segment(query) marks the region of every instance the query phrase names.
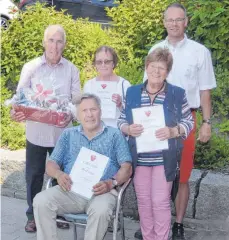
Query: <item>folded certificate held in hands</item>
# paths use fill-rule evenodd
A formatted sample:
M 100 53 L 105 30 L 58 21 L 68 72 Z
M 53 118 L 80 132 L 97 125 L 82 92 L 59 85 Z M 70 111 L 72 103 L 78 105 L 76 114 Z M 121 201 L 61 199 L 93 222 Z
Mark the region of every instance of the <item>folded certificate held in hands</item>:
M 82 147 L 79 153 L 70 173 L 70 176 L 73 183 L 71 187 L 71 191 L 82 196 L 83 197 L 87 199 L 91 198 L 93 194 L 93 186 L 98 183 L 103 175 L 104 171 L 106 168 L 109 158 L 106 156 L 84 147 Z
M 101 101 L 102 117 L 102 118 L 109 119 L 115 119 L 116 117 L 116 106 L 115 102 L 112 101 L 112 95 L 117 92 L 117 82 L 105 81 L 97 81 L 94 90 L 93 88 L 93 93 L 99 97 Z
M 155 131 L 161 128 L 165 127 L 165 122 L 163 106 L 159 105 L 160 106 L 154 106 L 132 109 L 133 120 L 134 124 L 140 124 L 144 127 L 144 132 L 138 137 L 136 137 L 137 151 L 137 153 L 140 153 L 156 151 L 161 150 L 168 149 L 168 140 L 161 141 L 155 137 Z

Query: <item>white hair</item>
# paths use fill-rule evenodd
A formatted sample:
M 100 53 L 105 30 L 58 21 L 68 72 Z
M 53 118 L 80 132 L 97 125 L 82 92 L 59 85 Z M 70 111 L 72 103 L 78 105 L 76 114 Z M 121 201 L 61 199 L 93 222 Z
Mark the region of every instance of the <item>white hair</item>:
M 47 39 L 47 35 L 48 37 L 49 32 L 53 31 L 56 32 L 60 32 L 63 36 L 64 43 L 66 43 L 66 33 L 64 29 L 61 25 L 57 24 L 55 25 L 49 25 L 45 30 L 44 35 L 44 39 L 42 40 L 46 41 Z

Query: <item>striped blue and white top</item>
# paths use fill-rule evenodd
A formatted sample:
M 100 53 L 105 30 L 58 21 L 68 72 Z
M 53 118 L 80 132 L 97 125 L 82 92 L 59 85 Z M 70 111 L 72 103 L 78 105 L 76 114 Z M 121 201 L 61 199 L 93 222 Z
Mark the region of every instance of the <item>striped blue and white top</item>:
M 140 166 L 156 166 L 163 165 L 163 157 L 161 149 L 160 151 L 156 151 L 144 153 L 139 153 L 138 156 L 138 160 L 137 165 Z M 186 95 L 185 95 L 183 100 L 182 107 L 182 115 L 181 120 L 178 125 L 182 126 L 185 130 L 185 135 L 183 136 L 184 140 L 189 134 L 192 129 L 192 124 L 190 124 L 190 120 L 193 121 L 191 112 L 189 110 L 189 106 L 187 102 Z M 141 98 L 141 107 L 163 105 L 165 98 L 165 92 L 163 91 L 157 94 L 153 102 L 151 102 L 151 100 L 148 94 L 145 89 L 142 91 Z M 127 124 L 125 112 L 123 110 L 118 121 L 118 126 L 120 130 L 122 126 L 122 125 Z

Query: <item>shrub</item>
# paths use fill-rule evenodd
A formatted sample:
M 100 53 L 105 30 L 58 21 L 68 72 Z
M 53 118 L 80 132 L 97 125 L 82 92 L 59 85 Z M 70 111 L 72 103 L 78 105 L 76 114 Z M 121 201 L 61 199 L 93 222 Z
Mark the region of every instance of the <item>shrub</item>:
M 229 133 L 229 101 L 229 73 L 228 69 L 229 63 L 229 54 L 228 50 L 229 34 L 228 24 L 229 18 L 229 1 L 207 0 L 192 0 L 180 1 L 166 0 L 162 1 L 134 0 L 123 0 L 121 6 L 108 10 L 108 15 L 112 18 L 114 27 L 114 34 L 120 34 L 123 38 L 124 45 L 126 45 L 133 49 L 135 56 L 143 60 L 151 46 L 157 42 L 165 38 L 166 32 L 162 24 L 163 12 L 168 5 L 173 2 L 181 2 L 187 9 L 190 22 L 187 31 L 188 37 L 193 39 L 203 44 L 211 50 L 215 68 L 217 83 L 217 88 L 212 91 L 213 108 L 214 118 L 221 123 L 214 127 L 220 132 L 225 133 Z M 226 135 L 220 135 L 214 132 L 210 142 L 205 144 L 197 143 L 196 158 L 196 163 L 198 167 L 216 168 L 229 163 L 228 158 L 228 147 L 229 142 Z
M 168 4 L 176 1 L 170 0 L 166 0 L 162 1 L 158 0 L 151 1 L 145 0 L 124 0 L 118 7 L 107 10 L 109 15 L 113 20 L 113 27 L 103 30 L 98 24 L 94 24 L 84 20 L 80 20 L 75 21 L 61 12 L 56 12 L 54 8 L 44 8 L 39 4 L 28 9 L 28 11 L 20 14 L 18 19 L 14 19 L 8 30 L 3 32 L 1 36 L 2 50 L 2 72 L 1 76 L 2 92 L 2 104 L 5 99 L 10 98 L 14 91 L 18 81 L 23 64 L 36 57 L 41 55 L 43 51 L 42 44 L 43 33 L 45 28 L 50 24 L 54 24 L 61 23 L 66 30 L 67 36 L 67 45 L 64 56 L 75 64 L 81 71 L 81 82 L 83 86 L 85 80 L 92 78 L 96 74 L 92 65 L 92 56 L 96 48 L 101 45 L 106 44 L 115 48 L 118 53 L 120 60 L 116 71 L 119 75 L 124 77 L 134 84 L 142 82 L 144 59 L 150 47 L 157 42 L 165 38 L 166 33 L 162 23 L 162 14 Z M 229 30 L 227 26 L 229 19 L 229 1 L 207 0 L 188 0 L 180 2 L 186 6 L 190 20 L 188 31 L 188 36 L 200 42 L 205 45 L 212 51 L 217 81 L 217 87 L 212 93 L 214 117 L 221 122 L 215 126 L 219 133 L 229 133 L 229 103 L 228 99 L 229 91 L 229 72 L 228 68 L 229 62 L 228 44 L 229 40 Z M 214 132 L 210 142 L 206 144 L 197 143 L 196 160 L 197 165 L 201 167 L 216 168 L 228 163 L 228 141 L 225 135 L 220 135 Z M 24 127 L 17 123 L 12 122 L 9 117 L 9 109 L 2 107 L 2 144 L 13 149 L 24 146 Z
M 117 73 L 121 76 L 130 81 L 132 85 L 133 85 L 137 84 L 142 83 L 143 75 L 143 64 L 141 59 L 135 59 L 133 60 L 129 60 L 129 61 L 125 63 L 126 62 L 120 62 L 118 65 Z
M 135 56 L 145 56 L 148 51 L 147 46 L 151 45 L 160 40 L 164 38 L 165 32 L 162 21 L 162 14 L 169 2 L 172 2 L 169 0 L 163 0 L 165 1 L 157 0 L 152 1 L 146 0 L 135 0 L 131 1 L 127 0 L 123 0 L 121 4 L 117 7 L 109 9 L 107 9 L 108 16 L 112 18 L 114 29 L 113 35 L 114 33 L 121 35 L 126 46 L 133 49 Z
M 63 55 L 76 65 L 81 70 L 81 80 L 82 86 L 86 79 L 90 78 L 95 74 L 94 69 L 91 64 L 93 54 L 97 47 L 104 44 L 112 46 L 119 51 L 122 47 L 122 45 L 117 43 L 119 38 L 112 42 L 109 35 L 109 31 L 103 30 L 99 24 L 95 24 L 81 19 L 75 21 L 68 15 L 66 15 L 62 12 L 58 12 L 53 8 L 45 8 L 40 3 L 31 7 L 25 12 L 19 14 L 18 18 L 13 19 L 8 30 L 2 32 L 1 37 L 2 50 L 1 55 L 2 60 L 1 77 L 2 94 L 1 95 L 1 104 L 2 108 L 1 112 L 2 116 L 1 120 L 2 128 L 2 147 L 7 146 L 14 149 L 24 146 L 24 127 L 17 123 L 11 121 L 9 117 L 9 109 L 3 106 L 4 101 L 12 96 L 15 91 L 22 67 L 25 63 L 43 54 L 42 40 L 45 28 L 51 24 L 61 24 L 66 31 L 67 39 L 67 45 Z
M 172 2 L 181 2 L 187 9 L 190 22 L 187 31 L 189 37 L 207 46 L 212 52 L 215 65 L 220 64 L 228 68 L 229 64 L 228 44 L 229 40 L 229 31 L 228 27 L 229 15 L 229 1 L 207 0 L 188 0 L 184 1 L 164 0 L 163 1 L 157 0 L 152 1 L 144 0 L 123 0 L 119 6 L 111 9 L 107 9 L 108 15 L 112 18 L 116 33 L 120 34 L 123 37 L 125 45 L 133 49 L 135 56 L 145 56 L 147 53 L 149 48 L 157 42 L 165 38 L 166 34 L 162 21 L 165 8 Z
M 229 93 L 229 69 L 224 68 L 220 66 L 217 66 L 215 69 L 216 76 L 217 82 L 217 88 L 212 92 L 213 112 L 215 117 L 223 117 L 229 119 L 229 97 L 228 99 Z
M 195 166 L 199 168 L 216 169 L 221 169 L 224 167 L 229 165 L 229 143 L 228 139 L 226 135 L 221 135 L 214 133 L 213 131 L 212 136 L 210 141 L 206 143 L 202 143 L 198 142 L 196 146 L 195 157 Z
M 188 0 L 185 5 L 186 5 L 190 19 L 190 23 L 188 29 L 188 35 L 197 41 L 202 43 L 211 50 L 213 55 L 214 65 L 220 65 L 228 69 L 229 67 L 229 56 L 228 52 L 229 32 L 228 26 L 229 18 L 229 1 L 209 0 Z
M 229 143 L 227 135 L 225 133 L 221 134 L 219 132 L 220 128 L 220 124 L 219 124 L 215 121 L 213 122 L 213 126 L 212 135 L 210 141 L 206 143 L 202 143 L 199 141 L 196 142 L 195 161 L 195 167 L 209 169 L 221 169 L 224 167 L 229 165 Z M 197 133 L 196 138 L 198 138 L 198 131 L 200 127 L 202 122 L 202 118 L 199 112 L 197 114 Z
M 229 93 L 229 69 L 224 68 L 220 66 L 216 66 L 216 70 L 217 87 L 212 93 L 213 112 L 215 119 L 216 117 L 219 123 L 217 127 L 218 127 L 220 133 L 224 133 L 229 135 L 229 97 L 228 99 Z

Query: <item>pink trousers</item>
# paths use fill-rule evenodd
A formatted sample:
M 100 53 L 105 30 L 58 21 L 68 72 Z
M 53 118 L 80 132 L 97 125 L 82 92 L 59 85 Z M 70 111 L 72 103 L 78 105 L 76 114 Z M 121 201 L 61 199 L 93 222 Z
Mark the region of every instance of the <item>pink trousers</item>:
M 164 166 L 146 167 L 142 166 L 138 166 L 135 171 L 134 184 L 137 197 L 138 204 L 138 208 L 140 219 L 140 224 L 143 237 L 144 240 L 168 240 L 171 222 L 170 196 L 172 186 L 172 182 L 167 182 L 165 177 Z

